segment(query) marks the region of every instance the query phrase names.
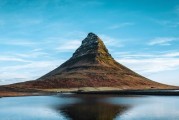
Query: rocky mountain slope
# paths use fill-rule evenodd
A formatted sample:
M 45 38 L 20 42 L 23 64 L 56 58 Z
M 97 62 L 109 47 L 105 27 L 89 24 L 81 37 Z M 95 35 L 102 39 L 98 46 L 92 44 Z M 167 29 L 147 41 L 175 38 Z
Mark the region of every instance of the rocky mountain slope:
M 49 89 L 60 88 L 70 88 L 91 87 L 112 87 L 122 89 L 165 89 L 172 88 L 172 86 L 166 85 L 152 81 L 138 74 L 126 67 L 115 61 L 111 55 L 108 51 L 103 42 L 98 36 L 93 33 L 89 33 L 85 39 L 82 42 L 81 46 L 76 50 L 71 58 L 54 70 L 50 72 L 36 80 L 22 83 L 15 84 L 12 86 L 17 86 L 29 88 Z

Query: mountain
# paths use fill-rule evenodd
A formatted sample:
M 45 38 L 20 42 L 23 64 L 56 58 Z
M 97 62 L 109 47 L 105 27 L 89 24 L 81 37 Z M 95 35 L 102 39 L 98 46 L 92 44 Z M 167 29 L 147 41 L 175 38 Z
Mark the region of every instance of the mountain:
M 89 87 L 98 88 L 103 87 L 108 88 L 131 89 L 163 89 L 172 88 L 172 86 L 162 84 L 148 79 L 140 75 L 126 67 L 115 61 L 114 59 L 108 51 L 102 40 L 95 34 L 93 33 L 89 33 L 85 39 L 83 40 L 81 45 L 73 54 L 71 58 L 54 70 L 50 72 L 36 80 L 22 83 L 14 84 L 14 86 L 19 86 L 29 88 L 48 89 L 61 88 L 74 88 Z

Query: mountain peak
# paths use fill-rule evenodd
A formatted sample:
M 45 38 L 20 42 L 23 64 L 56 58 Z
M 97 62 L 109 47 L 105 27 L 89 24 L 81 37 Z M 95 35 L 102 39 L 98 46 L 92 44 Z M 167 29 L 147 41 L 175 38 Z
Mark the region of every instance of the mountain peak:
M 76 50 L 72 57 L 73 58 L 81 57 L 82 56 L 87 55 L 91 55 L 95 56 L 95 57 L 104 55 L 107 56 L 111 57 L 111 56 L 108 52 L 108 51 L 103 42 L 97 35 L 91 32 L 87 35 L 87 36 L 82 42 L 81 46 Z
M 90 39 L 94 39 L 99 37 L 95 34 L 91 32 L 89 34 L 88 32 L 87 38 Z

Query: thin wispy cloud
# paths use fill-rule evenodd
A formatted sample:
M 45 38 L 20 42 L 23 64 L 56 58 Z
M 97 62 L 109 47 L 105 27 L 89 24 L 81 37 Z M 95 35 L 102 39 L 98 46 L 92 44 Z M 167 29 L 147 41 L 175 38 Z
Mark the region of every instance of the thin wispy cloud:
M 49 61 L 32 61 L 26 64 L 22 65 L 8 66 L 1 68 L 1 70 L 10 70 L 15 71 L 24 69 L 28 69 L 35 70 L 36 68 L 41 69 L 46 68 L 51 66 L 52 67 L 56 66 L 55 63 L 59 63 L 60 59 L 59 61 L 55 60 L 51 61 L 53 60 Z
M 150 59 L 121 59 L 117 61 L 122 63 L 123 63 L 123 64 L 128 66 L 132 69 L 138 71 L 140 73 L 145 75 L 146 74 L 156 73 L 159 72 L 166 71 L 179 69 L 179 58 L 154 58 Z
M 103 40 L 104 44 L 108 46 L 109 47 L 122 47 L 125 45 L 123 44 L 122 43 L 122 39 L 120 42 L 120 40 L 106 35 L 102 34 L 100 34 L 99 37 Z
M 22 39 L 16 40 L 11 39 L 7 40 L 8 39 L 2 39 L 3 42 L 0 42 L 0 44 L 6 45 L 17 46 L 30 46 L 28 47 L 33 46 L 35 46 L 37 43 L 30 40 L 26 40 Z
M 15 51 L 9 52 L 0 52 L 1 56 L 0 54 L 0 62 L 8 62 L 15 63 L 13 62 L 21 64 L 27 63 L 31 63 L 32 61 L 37 59 L 38 60 L 39 58 L 48 59 L 52 56 L 48 55 L 50 54 L 41 50 L 43 49 L 36 49 L 28 51 L 13 52 Z M 4 65 L 4 66 L 8 66 L 8 63 L 7 63 L 5 64 Z
M 0 76 L 0 80 L 4 82 L 2 82 L 0 84 L 0 85 L 9 83 L 20 82 L 24 81 L 37 79 L 39 77 L 54 69 L 58 66 L 63 62 L 65 61 L 63 60 L 52 60 L 48 61 L 32 61 L 28 63 L 19 65 L 7 66 L 1 67 L 0 72 L 1 72 Z
M 157 23 L 159 25 L 170 28 L 175 28 L 179 27 L 179 23 L 178 20 L 164 19 L 156 19 L 152 18 L 151 20 L 155 23 Z
M 167 27 L 175 28 L 179 27 L 179 22 L 177 21 L 160 21 L 160 24 Z
M 150 46 L 155 45 L 161 45 L 166 46 L 167 45 L 171 45 L 171 42 L 177 40 L 179 40 L 179 38 L 171 37 L 157 37 L 159 38 L 155 38 L 148 43 L 148 45 L 152 45 Z
M 44 50 L 41 48 L 35 48 L 37 49 L 33 49 L 32 52 L 38 52 Z
M 31 59 L 34 58 L 38 58 L 43 56 L 44 58 L 49 56 L 49 53 L 40 51 L 31 51 L 29 52 L 19 53 L 15 53 L 14 56 L 18 57 Z
M 108 28 L 111 29 L 117 29 L 125 27 L 132 26 L 135 24 L 131 22 L 123 22 L 125 23 L 117 24 L 113 25 Z
M 59 46 L 55 49 L 59 51 L 57 52 L 67 52 L 72 51 L 76 49 L 80 46 L 81 42 L 81 40 L 68 40 L 68 42 L 64 42 L 59 44 Z M 64 41 L 65 41 L 65 40 L 64 39 Z
M 26 60 L 21 58 L 9 56 L 1 56 L 0 59 L 1 62 L 5 61 L 8 62 L 6 61 L 10 62 L 14 61 L 15 62 L 29 62 L 29 60 Z
M 28 80 L 34 80 L 59 66 L 64 61 L 63 59 L 59 59 L 57 60 L 44 51 L 43 53 L 43 49 L 34 49 L 28 52 L 20 52 L 22 53 L 12 52 L 2 52 L 0 58 L 0 62 L 4 64 L 1 64 L 0 67 L 1 65 L 0 73 L 1 71 L 0 80 L 0 85 L 4 84 L 8 84 L 12 83 L 25 81 Z M 5 54 L 7 54 L 10 56 L 5 56 Z
M 121 53 L 123 54 L 117 53 L 119 54 L 115 55 L 118 62 L 122 63 L 130 68 L 139 72 L 145 75 L 146 74 L 150 74 L 165 71 L 174 70 L 179 69 L 179 57 L 178 59 L 179 53 L 177 52 L 167 52 L 165 53 L 155 53 L 151 54 L 137 53 Z M 121 57 L 116 57 L 119 56 Z
M 179 52 L 173 52 L 171 53 L 167 53 L 162 56 L 171 57 L 179 57 Z
M 116 56 L 120 56 L 122 58 L 139 58 L 137 59 L 144 58 L 150 58 L 148 59 L 153 58 L 169 58 L 178 57 L 179 56 L 179 52 L 177 51 L 165 51 L 167 52 L 162 52 L 148 53 L 142 53 L 128 52 L 115 52 L 113 53 L 115 57 Z
M 126 52 L 114 52 L 113 55 L 116 56 L 121 56 L 121 58 L 144 58 L 155 57 L 155 55 L 147 53 L 137 53 L 139 54 L 135 53 L 132 53 L 128 52 L 130 53 Z

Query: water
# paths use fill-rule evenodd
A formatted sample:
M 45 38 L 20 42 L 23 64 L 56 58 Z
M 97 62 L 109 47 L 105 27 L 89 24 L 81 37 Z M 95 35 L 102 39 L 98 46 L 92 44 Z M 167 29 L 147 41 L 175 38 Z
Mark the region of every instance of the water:
M 95 95 L 79 95 L 67 94 L 69 95 L 47 96 L 40 96 L 18 97 L 0 98 L 0 120 L 114 120 L 170 120 L 179 120 L 179 97 L 175 96 L 129 96 Z

